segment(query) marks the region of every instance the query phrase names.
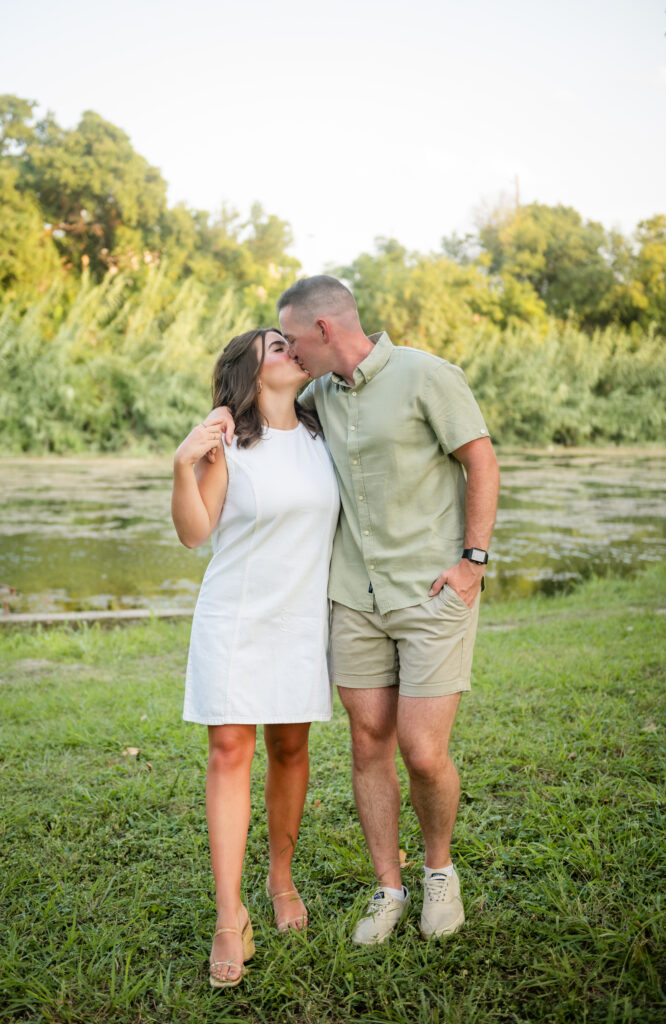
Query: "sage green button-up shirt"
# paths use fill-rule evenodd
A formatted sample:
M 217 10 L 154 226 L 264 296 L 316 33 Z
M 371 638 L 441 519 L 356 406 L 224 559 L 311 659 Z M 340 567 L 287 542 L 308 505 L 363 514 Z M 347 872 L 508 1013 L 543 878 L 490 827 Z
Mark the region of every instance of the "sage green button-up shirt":
M 341 513 L 334 542 L 329 583 L 329 597 L 349 607 L 369 611 L 373 609 L 373 592 L 380 613 L 426 602 L 431 585 L 442 570 L 459 562 L 463 548 L 465 517 L 465 478 L 463 467 L 450 453 L 466 443 L 489 434 L 461 369 L 422 350 L 393 346 L 386 332 L 371 336 L 375 348 L 356 368 L 351 387 L 334 373 L 312 381 L 299 398 L 303 405 L 317 410 L 335 466 L 341 495 Z

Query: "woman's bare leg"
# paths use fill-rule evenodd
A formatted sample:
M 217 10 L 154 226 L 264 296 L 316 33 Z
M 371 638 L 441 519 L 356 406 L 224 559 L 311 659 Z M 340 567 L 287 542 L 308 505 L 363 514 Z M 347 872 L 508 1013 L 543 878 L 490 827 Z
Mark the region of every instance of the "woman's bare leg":
M 206 789 L 206 804 L 211 860 L 216 892 L 217 919 L 216 928 L 235 928 L 242 930 L 247 921 L 248 915 L 241 902 L 240 887 L 250 816 L 250 769 L 256 741 L 256 727 L 252 725 L 222 725 L 208 727 L 209 739 L 209 756 Z M 215 961 L 230 961 L 239 965 L 243 963 L 242 943 L 240 935 L 228 932 L 215 937 L 211 957 Z M 239 978 L 241 967 L 221 965 L 214 972 L 219 980 Z
M 265 792 L 269 835 L 270 863 L 268 881 L 270 893 L 283 893 L 294 888 L 291 871 L 292 859 L 300 827 L 309 778 L 308 738 L 310 723 L 264 725 L 264 736 L 268 758 Z M 306 924 L 306 909 L 300 898 L 286 897 L 275 901 L 276 921 L 279 928 L 290 921 L 290 926 L 300 930 Z

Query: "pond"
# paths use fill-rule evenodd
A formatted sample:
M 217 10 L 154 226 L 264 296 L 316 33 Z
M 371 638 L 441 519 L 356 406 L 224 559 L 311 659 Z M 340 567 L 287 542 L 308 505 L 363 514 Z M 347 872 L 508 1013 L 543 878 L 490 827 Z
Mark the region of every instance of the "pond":
M 192 552 L 178 543 L 170 518 L 171 459 L 167 457 L 124 458 L 110 457 L 0 459 L 0 583 L 16 588 L 18 594 L 10 599 L 12 612 L 40 612 L 145 608 L 193 608 L 210 552 L 209 545 Z M 488 571 L 487 599 L 562 591 L 589 576 L 610 573 L 633 574 L 645 564 L 666 556 L 666 449 L 555 450 L 551 451 L 501 451 L 502 493 Z

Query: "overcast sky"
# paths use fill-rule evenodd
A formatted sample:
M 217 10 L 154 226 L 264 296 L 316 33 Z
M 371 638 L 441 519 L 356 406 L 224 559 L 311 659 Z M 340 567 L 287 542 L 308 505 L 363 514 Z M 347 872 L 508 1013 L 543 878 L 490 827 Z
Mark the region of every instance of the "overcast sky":
M 127 132 L 135 149 L 160 169 L 169 184 L 169 199 L 214 212 L 225 202 L 246 213 L 254 200 L 293 225 L 294 252 L 310 274 L 374 248 L 375 236 L 394 236 L 410 249 L 436 250 L 443 235 L 472 229 L 477 208 L 514 192 L 517 174 L 521 200 L 572 205 L 585 217 L 630 232 L 639 220 L 666 210 L 666 0 L 475 0 L 343 0 L 325 4 L 312 0 L 119 0 L 101 5 L 90 0 L 22 0 L 4 5 L 0 90 L 39 101 L 41 113 L 49 107 L 64 127 L 74 127 L 84 109 L 92 109 Z

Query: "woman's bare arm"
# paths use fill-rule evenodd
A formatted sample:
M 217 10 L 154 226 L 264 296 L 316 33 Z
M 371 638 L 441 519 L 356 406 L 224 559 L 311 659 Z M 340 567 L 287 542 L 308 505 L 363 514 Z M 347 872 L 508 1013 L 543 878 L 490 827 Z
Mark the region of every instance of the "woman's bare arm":
M 221 430 L 218 422 L 207 422 L 194 428 L 177 450 L 174 457 L 174 477 L 172 497 L 172 518 L 179 538 L 184 545 L 190 548 L 199 546 L 207 540 L 219 519 L 226 495 L 228 483 L 228 468 L 221 443 Z M 205 455 L 213 449 L 222 449 L 222 455 L 213 463 L 207 461 Z

